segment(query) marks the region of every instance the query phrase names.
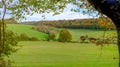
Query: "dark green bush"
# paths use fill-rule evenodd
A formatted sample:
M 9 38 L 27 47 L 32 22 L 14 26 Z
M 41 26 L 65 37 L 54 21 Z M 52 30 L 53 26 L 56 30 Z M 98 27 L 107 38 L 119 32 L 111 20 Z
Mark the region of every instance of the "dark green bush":
M 51 30 L 48 35 L 49 35 L 48 40 L 47 38 L 48 41 L 53 40 L 54 41 L 57 34 L 55 30 Z
M 15 52 L 17 50 L 13 47 L 17 46 L 17 41 L 18 43 L 17 39 L 17 35 L 11 31 L 6 31 L 5 34 L 4 44 L 1 40 L 0 49 L 0 57 L 4 56 L 2 55 L 8 56 L 13 52 Z
M 18 37 L 17 35 L 17 40 L 20 41 L 38 41 L 39 39 L 35 37 L 28 37 L 28 35 L 24 33 L 21 33 Z
M 11 65 L 12 63 L 5 61 L 4 58 L 5 56 L 10 57 L 8 56 L 12 54 L 12 53 L 17 51 L 19 49 L 14 48 L 17 46 L 17 41 L 18 43 L 17 39 L 17 35 L 11 31 L 8 31 L 8 30 L 4 32 L 4 36 L 2 36 L 2 40 L 0 42 L 0 67 L 11 67 Z M 2 32 L 2 34 L 3 34 L 3 33 Z M 9 59 L 9 61 L 10 61 L 10 60 Z
M 29 41 L 39 41 L 39 39 L 35 37 L 31 37 L 30 39 L 29 37 Z
M 21 33 L 19 37 L 19 38 L 21 41 L 25 41 L 29 40 L 29 38 L 25 33 Z
M 12 67 L 12 61 L 11 60 L 5 61 L 4 58 L 0 58 L 0 67 Z
M 58 41 L 63 42 L 70 42 L 72 40 L 72 36 L 70 32 L 67 30 L 61 30 L 59 34 Z
M 0 58 L 0 67 L 6 67 L 6 64 L 3 58 Z
M 48 36 L 47 41 L 54 40 L 55 40 L 56 35 L 54 34 L 49 34 L 49 38 Z

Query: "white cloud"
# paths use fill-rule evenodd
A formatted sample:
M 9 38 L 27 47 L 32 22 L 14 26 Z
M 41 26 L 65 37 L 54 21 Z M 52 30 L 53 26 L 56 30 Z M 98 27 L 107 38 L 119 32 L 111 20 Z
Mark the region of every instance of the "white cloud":
M 79 12 L 75 12 L 71 11 L 71 8 L 77 8 L 77 6 L 70 4 L 68 4 L 66 8 L 65 7 L 64 12 L 58 15 L 53 16 L 53 12 L 52 12 L 48 14 L 49 13 L 44 13 L 45 17 L 45 19 L 41 16 L 44 14 L 35 14 L 32 16 L 26 15 L 26 20 L 21 20 L 24 21 L 35 21 L 48 20 L 62 20 L 67 19 L 65 20 L 72 19 L 80 19 L 87 18 L 91 17 L 87 15 L 83 15 L 83 14 Z
M 65 20 L 72 19 L 79 19 L 88 18 L 88 16 L 86 15 L 81 14 L 83 13 L 77 12 L 65 11 L 67 12 L 64 12 L 58 15 L 52 16 L 53 13 L 45 14 L 44 13 L 45 17 L 45 20 L 42 16 L 42 14 L 35 14 L 32 16 L 27 15 L 26 18 L 27 19 L 22 21 L 34 21 L 47 20 L 62 20 L 67 19 Z

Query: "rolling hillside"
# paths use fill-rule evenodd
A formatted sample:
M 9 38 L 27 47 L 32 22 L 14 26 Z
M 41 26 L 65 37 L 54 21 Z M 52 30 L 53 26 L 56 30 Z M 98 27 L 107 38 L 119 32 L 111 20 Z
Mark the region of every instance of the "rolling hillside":
M 40 39 L 44 39 L 48 37 L 48 35 L 44 33 L 36 31 L 31 29 L 32 27 L 32 25 L 28 25 L 20 24 L 7 24 L 7 29 L 10 30 L 11 30 L 19 35 L 19 34 L 24 33 L 28 35 L 30 37 L 36 37 Z
M 32 28 L 32 25 L 16 24 L 7 24 L 7 29 L 11 30 L 16 33 L 19 34 L 24 33 L 28 35 L 30 37 L 36 37 L 40 39 L 45 39 L 49 36 L 47 34 L 30 29 Z M 75 41 L 79 41 L 80 40 L 80 36 L 86 35 L 94 37 L 103 37 L 104 33 L 104 31 L 102 30 L 94 30 L 80 29 L 68 29 L 72 35 L 72 40 Z M 111 36 L 115 34 L 116 36 L 116 31 L 114 30 L 107 30 L 105 34 L 105 36 Z

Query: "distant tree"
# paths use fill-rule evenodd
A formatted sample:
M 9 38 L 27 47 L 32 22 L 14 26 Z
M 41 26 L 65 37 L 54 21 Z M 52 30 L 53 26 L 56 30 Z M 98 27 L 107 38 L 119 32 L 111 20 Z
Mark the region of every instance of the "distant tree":
M 61 42 L 70 42 L 72 40 L 72 36 L 70 32 L 67 30 L 61 30 L 59 34 L 58 40 Z
M 80 40 L 83 42 L 85 42 L 86 38 L 86 36 L 80 36 Z
M 28 34 L 22 33 L 21 33 L 18 39 L 20 39 L 22 41 L 28 41 L 29 39 L 30 38 L 26 35 Z
M 52 29 L 54 30 L 50 30 L 49 35 L 48 39 L 49 38 L 51 40 L 56 40 L 56 38 L 59 32 L 58 33 L 57 29 Z
M 7 20 L 6 18 L 4 22 L 7 24 L 18 24 L 18 22 L 13 18 L 8 18 Z

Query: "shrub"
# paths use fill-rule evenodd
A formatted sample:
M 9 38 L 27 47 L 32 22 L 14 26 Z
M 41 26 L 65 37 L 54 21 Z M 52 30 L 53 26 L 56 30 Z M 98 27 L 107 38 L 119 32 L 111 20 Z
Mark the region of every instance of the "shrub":
M 3 58 L 0 58 L 0 67 L 6 67 L 6 64 Z
M 21 33 L 18 37 L 17 35 L 17 40 L 22 41 L 38 41 L 39 39 L 35 37 L 28 37 L 28 35 L 24 33 Z
M 81 41 L 84 42 L 85 42 L 86 38 L 85 36 L 80 36 Z
M 29 41 L 39 41 L 39 39 L 35 37 L 31 37 L 30 39 L 29 37 Z
M 21 33 L 19 37 L 19 40 L 24 41 L 28 41 L 29 39 L 29 38 L 25 33 Z
M 47 37 L 47 41 L 54 40 L 55 40 L 56 35 L 55 34 L 51 34 L 50 32 L 48 39 Z
M 55 38 L 57 34 L 55 30 L 51 30 L 48 35 L 49 35 L 48 40 L 47 38 L 48 41 L 53 40 L 55 40 Z
M 68 42 L 72 40 L 72 36 L 70 32 L 67 30 L 61 30 L 59 34 L 58 41 L 63 42 Z
M 17 51 L 19 49 L 14 48 L 17 46 L 17 35 L 11 31 L 7 31 L 9 30 L 5 31 L 4 36 L 3 35 L 2 37 L 2 41 L 0 41 L 0 67 L 11 67 L 11 63 L 10 62 L 6 62 L 4 59 L 4 56 L 10 57 L 8 56 L 12 54 L 12 53 Z M 3 34 L 3 33 L 2 32 L 2 34 Z M 4 40 L 3 38 L 4 37 Z M 9 59 L 9 61 L 10 61 L 10 60 Z
M 49 26 L 41 25 L 39 25 L 31 28 L 34 30 L 35 30 L 48 34 L 50 30 Z
M 0 67 L 12 67 L 12 61 L 11 60 L 5 61 L 4 58 L 0 58 Z
M 17 46 L 17 41 L 18 43 L 17 39 L 17 35 L 15 34 L 11 31 L 6 31 L 5 34 L 5 40 L 3 45 L 3 41 L 0 45 L 0 57 L 6 55 L 4 56 L 9 56 L 11 53 L 16 51 L 17 50 L 13 47 Z

